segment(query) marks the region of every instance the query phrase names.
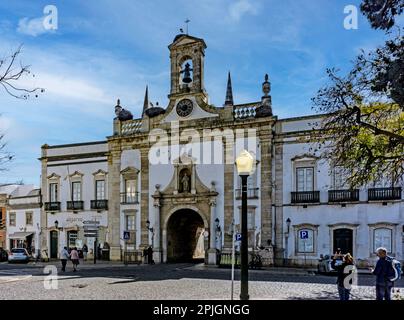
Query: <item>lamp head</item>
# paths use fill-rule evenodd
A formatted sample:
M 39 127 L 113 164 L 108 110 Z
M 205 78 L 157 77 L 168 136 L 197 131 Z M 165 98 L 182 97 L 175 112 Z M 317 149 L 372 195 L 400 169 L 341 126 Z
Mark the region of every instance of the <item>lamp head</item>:
M 57 219 L 54 223 L 56 228 L 58 228 L 59 223 Z
M 244 150 L 243 150 L 236 159 L 236 165 L 238 173 L 238 175 L 243 176 L 249 176 L 253 171 L 254 158 L 253 157 L 248 151 Z
M 146 226 L 149 230 L 150 225 L 150 221 L 148 219 L 146 222 Z

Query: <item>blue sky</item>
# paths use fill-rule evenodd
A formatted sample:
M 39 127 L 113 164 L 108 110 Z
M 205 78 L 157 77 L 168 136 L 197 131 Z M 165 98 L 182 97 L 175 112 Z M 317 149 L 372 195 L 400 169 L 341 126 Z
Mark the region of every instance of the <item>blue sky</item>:
M 348 0 L 282 0 L 178 0 L 174 1 L 94 0 L 35 1 L 27 0 L 0 0 L 0 57 L 9 54 L 22 43 L 24 48 L 21 59 L 36 75 L 35 79 L 24 80 L 28 85 L 45 87 L 46 92 L 37 99 L 18 100 L 0 91 L 0 130 L 6 133 L 8 148 L 17 156 L 7 172 L 0 172 L 0 183 L 22 180 L 39 186 L 40 172 L 40 148 L 42 144 L 59 144 L 102 140 L 111 134 L 116 99 L 120 97 L 122 105 L 132 111 L 135 117 L 140 117 L 145 88 L 148 84 L 150 100 L 166 107 L 169 90 L 169 52 L 167 47 L 184 26 L 184 19 L 190 18 L 189 34 L 203 38 L 207 44 L 205 64 L 205 85 L 212 104 L 219 106 L 224 103 L 227 74 L 231 70 L 235 104 L 260 100 L 261 86 L 265 73 L 269 74 L 272 85 L 273 112 L 280 118 L 312 114 L 310 99 L 326 81 L 325 68 L 334 66 L 346 71 L 360 49 L 371 49 L 383 42 L 384 33 L 370 29 L 368 22 L 359 12 L 358 30 L 346 30 L 343 26 L 345 5 L 359 5 L 360 1 Z M 44 30 L 41 23 L 45 5 L 56 5 L 58 12 L 58 30 Z

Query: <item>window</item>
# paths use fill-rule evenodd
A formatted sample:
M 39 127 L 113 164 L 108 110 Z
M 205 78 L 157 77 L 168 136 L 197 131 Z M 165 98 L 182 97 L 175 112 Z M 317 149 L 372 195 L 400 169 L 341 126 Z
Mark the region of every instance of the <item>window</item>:
M 333 171 L 332 180 L 333 189 L 335 190 L 339 190 L 344 189 L 345 185 L 345 177 L 344 168 L 342 167 L 334 167 Z
M 127 215 L 126 218 L 126 231 L 135 231 L 135 215 Z
M 136 180 L 132 179 L 129 179 L 125 180 L 125 186 L 126 198 L 126 202 L 130 203 L 135 202 L 136 198 Z
M 26 212 L 26 225 L 33 225 L 33 213 L 31 212 Z
M 105 180 L 96 180 L 96 200 L 105 200 Z
M 297 248 L 299 253 L 314 253 L 314 234 L 313 230 L 307 229 L 300 229 L 299 231 L 298 229 L 296 236 L 298 240 L 298 248 Z M 303 231 L 307 232 L 307 239 L 301 239 L 300 234 L 301 231 Z
M 56 183 L 50 183 L 49 186 L 49 201 L 52 202 L 57 202 L 58 200 L 58 184 Z
M 68 244 L 69 248 L 77 246 L 76 245 L 76 241 L 78 237 L 78 235 L 77 231 L 69 231 L 68 234 Z
M 386 248 L 388 252 L 392 252 L 392 230 L 387 228 L 379 228 L 374 230 L 374 251 L 375 253 L 377 248 L 382 247 Z
M 16 214 L 14 213 L 9 213 L 9 226 L 16 226 Z
M 72 200 L 75 201 L 81 201 L 81 182 L 72 182 Z
M 297 180 L 296 187 L 298 192 L 311 191 L 315 190 L 314 189 L 314 168 L 312 167 L 308 167 L 304 168 L 297 168 L 296 171 Z

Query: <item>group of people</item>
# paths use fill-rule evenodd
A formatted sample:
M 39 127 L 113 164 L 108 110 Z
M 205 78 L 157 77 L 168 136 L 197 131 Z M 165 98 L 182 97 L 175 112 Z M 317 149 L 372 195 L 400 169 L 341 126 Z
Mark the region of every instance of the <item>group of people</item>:
M 381 247 L 376 250 L 376 253 L 379 259 L 376 264 L 375 268 L 369 268 L 371 273 L 376 276 L 376 300 L 391 300 L 391 292 L 394 285 L 394 281 L 392 281 L 395 273 L 392 264 L 391 259 L 387 254 L 387 249 Z M 337 271 L 337 286 L 340 300 L 349 300 L 351 295 L 351 290 L 354 278 L 355 266 L 354 259 L 350 253 L 343 254 L 339 248 L 334 255 L 330 266 Z
M 60 258 L 62 266 L 62 271 L 65 272 L 66 270 L 67 261 L 71 259 L 73 267 L 73 272 L 77 272 L 77 266 L 78 266 L 80 262 L 79 263 L 80 258 L 79 253 L 76 246 L 69 251 L 67 247 L 64 247 L 61 252 L 60 254 Z M 82 249 L 83 255 L 83 259 L 87 261 L 87 256 L 88 250 L 87 245 L 84 244 Z

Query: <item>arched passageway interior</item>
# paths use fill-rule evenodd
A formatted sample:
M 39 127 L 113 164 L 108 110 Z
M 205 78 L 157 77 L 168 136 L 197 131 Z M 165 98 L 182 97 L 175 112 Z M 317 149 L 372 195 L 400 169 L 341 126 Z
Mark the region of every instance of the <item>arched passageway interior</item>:
M 188 209 L 181 209 L 172 214 L 168 221 L 167 228 L 167 262 L 202 262 L 205 256 L 204 245 L 204 222 L 200 215 L 195 211 Z

